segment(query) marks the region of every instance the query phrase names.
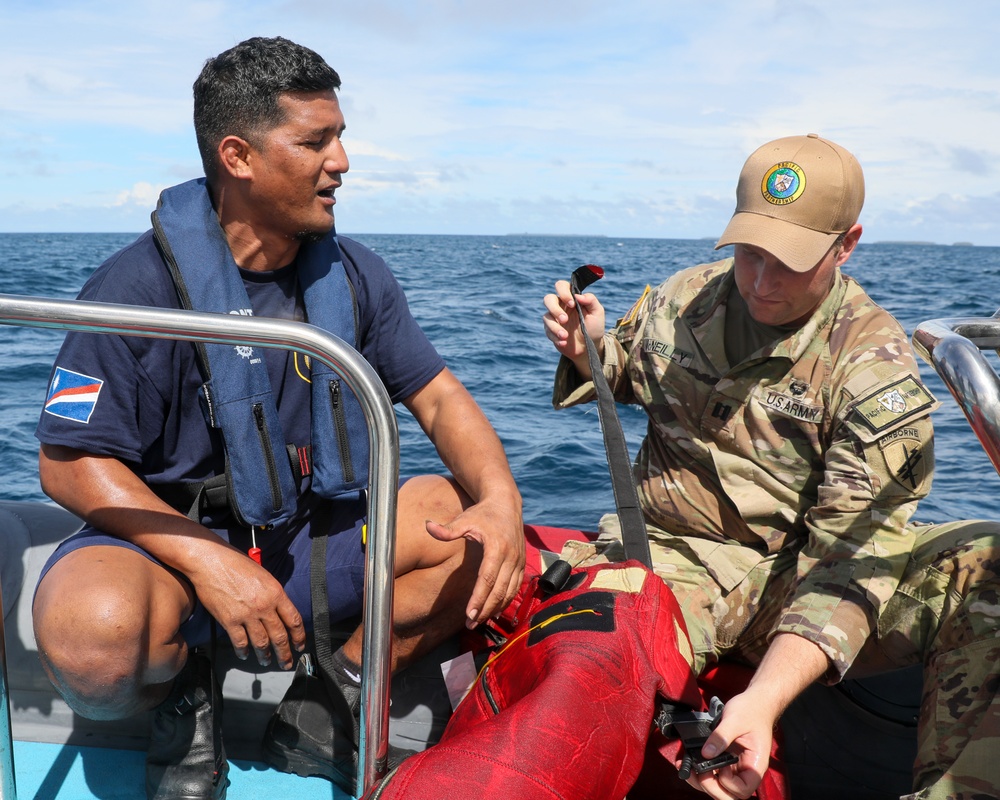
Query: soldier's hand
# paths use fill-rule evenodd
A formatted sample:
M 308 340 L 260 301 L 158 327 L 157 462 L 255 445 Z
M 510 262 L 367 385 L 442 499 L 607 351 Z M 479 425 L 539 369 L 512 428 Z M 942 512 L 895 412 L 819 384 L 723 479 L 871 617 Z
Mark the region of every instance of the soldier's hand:
M 556 282 L 554 293 L 548 294 L 542 299 L 547 312 L 542 316 L 546 336 L 554 345 L 557 351 L 571 359 L 583 373 L 581 363 L 586 364 L 586 346 L 580 324 L 579 316 L 576 310 L 577 303 L 583 312 L 587 335 L 598 345 L 599 353 L 605 325 L 605 311 L 595 295 L 588 293 L 573 295 L 568 281 L 563 280 Z M 589 365 L 585 371 L 589 376 Z
M 700 775 L 692 774 L 687 782 L 716 800 L 744 800 L 753 794 L 761 782 L 769 763 L 774 721 L 765 713 L 760 713 L 760 705 L 745 693 L 736 696 L 726 703 L 720 721 L 702 748 L 702 757 L 712 758 L 726 751 L 738 757 L 737 763 Z

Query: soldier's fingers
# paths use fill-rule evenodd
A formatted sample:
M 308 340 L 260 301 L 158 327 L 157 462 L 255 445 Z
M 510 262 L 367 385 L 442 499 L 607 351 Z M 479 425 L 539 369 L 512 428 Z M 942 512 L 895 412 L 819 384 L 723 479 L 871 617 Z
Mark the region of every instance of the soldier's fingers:
M 559 297 L 554 294 L 546 294 L 543 298 L 543 304 L 548 314 L 557 319 L 564 316 L 566 312 L 564 306 Z
M 495 606 L 497 602 L 491 598 L 496 589 L 497 574 L 495 561 L 484 557 L 479 572 L 472 594 L 466 608 L 467 627 L 472 628 L 489 617 L 487 609 Z
M 555 283 L 555 292 L 562 303 L 568 307 L 572 307 L 574 304 L 574 300 L 569 281 L 565 280 L 560 280 Z
M 563 325 L 550 317 L 547 316 L 542 318 L 546 337 L 555 344 L 560 344 L 566 341 L 569 337 L 569 333 Z

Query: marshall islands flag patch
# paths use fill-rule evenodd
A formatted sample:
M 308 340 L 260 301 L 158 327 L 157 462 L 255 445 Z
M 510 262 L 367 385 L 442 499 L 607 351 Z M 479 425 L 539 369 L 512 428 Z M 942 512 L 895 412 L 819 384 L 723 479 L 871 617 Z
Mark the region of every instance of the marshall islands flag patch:
M 87 424 L 97 402 L 104 381 L 56 366 L 44 407 L 46 413 Z

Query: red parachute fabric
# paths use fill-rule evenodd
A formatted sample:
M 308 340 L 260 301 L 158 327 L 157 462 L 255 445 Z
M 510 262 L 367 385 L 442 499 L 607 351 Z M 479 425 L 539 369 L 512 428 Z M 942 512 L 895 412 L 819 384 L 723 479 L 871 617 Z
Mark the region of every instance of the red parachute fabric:
M 666 797 L 676 800 L 704 800 L 706 795 L 680 780 L 672 758 L 677 751 L 676 743 L 668 742 L 655 730 L 647 743 L 645 760 L 639 778 L 628 794 L 629 800 L 662 800 Z M 598 533 L 543 525 L 525 524 L 526 554 L 526 574 L 529 581 L 543 571 L 542 551 L 558 554 L 567 540 L 594 541 Z M 753 674 L 753 669 L 745 665 L 725 660 L 708 668 L 698 678 L 698 685 L 705 700 L 716 695 L 725 702 L 745 690 Z M 786 800 L 788 792 L 780 740 L 780 731 L 776 730 L 769 767 L 755 795 L 760 800 Z
M 537 576 L 526 582 L 519 597 L 507 608 L 498 626 L 509 640 L 484 666 L 473 688 L 457 709 L 438 744 L 408 759 L 365 796 L 369 800 L 480 800 L 487 797 L 511 797 L 520 800 L 621 800 L 635 783 L 644 762 L 657 696 L 684 703 L 699 711 L 705 708 L 697 683 L 681 653 L 689 650 L 686 629 L 675 599 L 661 580 L 636 561 L 574 570 L 565 589 L 549 597 L 540 589 Z M 676 754 L 681 746 L 675 742 L 665 745 Z

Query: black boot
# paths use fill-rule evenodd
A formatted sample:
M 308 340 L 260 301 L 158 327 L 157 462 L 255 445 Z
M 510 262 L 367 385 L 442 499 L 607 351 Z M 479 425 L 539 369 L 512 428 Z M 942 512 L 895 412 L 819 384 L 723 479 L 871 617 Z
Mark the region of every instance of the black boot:
M 338 692 L 334 694 L 320 675 L 314 672 L 310 657 L 306 654 L 300 658 L 291 684 L 269 721 L 262 744 L 263 759 L 277 770 L 302 776 L 318 776 L 326 778 L 353 797 L 357 790 L 358 745 L 360 726 L 360 688 L 346 681 L 335 680 Z M 415 752 L 389 745 L 387 771 L 393 769 Z
M 192 651 L 185 666 L 177 676 L 170 694 L 154 711 L 146 767 L 146 790 L 148 800 L 224 800 L 228 783 L 228 765 L 221 737 L 221 693 L 209 660 L 205 655 Z

